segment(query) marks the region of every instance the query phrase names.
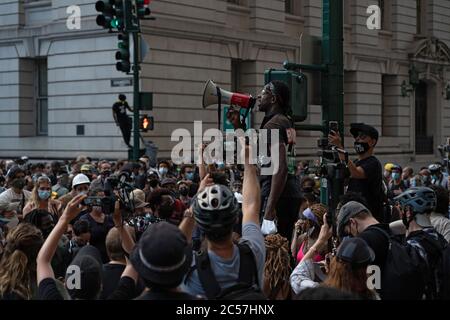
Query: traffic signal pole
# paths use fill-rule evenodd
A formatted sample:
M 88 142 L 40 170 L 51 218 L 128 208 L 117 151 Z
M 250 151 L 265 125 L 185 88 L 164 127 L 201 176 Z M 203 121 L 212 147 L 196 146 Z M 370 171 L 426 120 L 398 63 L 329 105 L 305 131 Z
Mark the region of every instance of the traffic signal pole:
M 139 73 L 140 69 L 139 62 L 139 35 L 138 31 L 132 31 L 133 39 L 133 99 L 133 158 L 132 160 L 136 161 L 139 159 L 140 141 L 140 134 L 139 117 L 140 103 L 139 94 L 140 90 L 139 81 Z

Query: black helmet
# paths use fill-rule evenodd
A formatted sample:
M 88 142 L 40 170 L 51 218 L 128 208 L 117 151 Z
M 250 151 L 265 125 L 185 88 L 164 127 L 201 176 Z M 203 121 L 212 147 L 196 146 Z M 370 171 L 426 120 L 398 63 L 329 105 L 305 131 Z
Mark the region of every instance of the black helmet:
M 232 191 L 227 186 L 217 184 L 206 187 L 203 191 L 199 192 L 193 200 L 193 205 L 194 217 L 199 227 L 206 233 L 214 233 L 218 235 L 223 235 L 230 230 L 235 223 L 239 210 L 239 205 Z
M 437 202 L 436 194 L 431 188 L 425 187 L 414 187 L 410 188 L 396 197 L 395 196 L 394 200 L 399 202 L 402 207 L 406 206 L 410 206 L 414 214 L 420 214 L 430 212 L 434 210 L 436 206 Z

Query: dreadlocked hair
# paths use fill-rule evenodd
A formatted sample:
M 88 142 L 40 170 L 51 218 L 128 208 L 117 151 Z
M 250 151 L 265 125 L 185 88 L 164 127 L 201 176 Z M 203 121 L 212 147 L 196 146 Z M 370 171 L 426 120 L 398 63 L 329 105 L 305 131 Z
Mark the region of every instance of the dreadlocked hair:
M 269 292 L 265 292 L 268 297 L 272 294 L 276 294 L 275 290 L 281 290 L 288 281 L 291 273 L 291 269 L 288 240 L 279 234 L 272 234 L 265 237 L 266 259 L 264 269 L 265 289 Z
M 36 273 L 36 259 L 40 248 L 43 242 L 41 231 L 31 224 L 26 223 L 22 223 L 10 230 L 6 238 L 6 244 L 2 258 L 0 261 L 0 298 L 6 294 L 13 293 L 17 294 L 25 299 L 32 299 L 32 282 L 34 281 Z

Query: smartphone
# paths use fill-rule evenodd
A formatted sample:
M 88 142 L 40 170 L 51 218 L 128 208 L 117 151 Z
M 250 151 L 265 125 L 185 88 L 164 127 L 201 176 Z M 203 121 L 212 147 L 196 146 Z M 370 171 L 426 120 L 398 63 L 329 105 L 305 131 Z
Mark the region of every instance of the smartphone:
M 337 121 L 329 121 L 329 130 L 330 132 L 333 131 L 337 133 L 339 133 L 339 126 Z
M 97 196 L 89 196 L 83 200 L 82 204 L 88 206 L 102 206 L 102 198 Z

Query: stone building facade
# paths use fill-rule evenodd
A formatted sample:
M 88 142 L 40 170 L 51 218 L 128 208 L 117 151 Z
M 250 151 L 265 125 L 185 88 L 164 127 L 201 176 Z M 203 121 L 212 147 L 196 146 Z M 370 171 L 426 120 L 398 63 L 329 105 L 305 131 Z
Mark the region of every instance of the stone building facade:
M 127 156 L 126 147 L 112 117 L 111 106 L 116 100 L 118 93 L 125 93 L 132 102 L 132 87 L 114 87 L 111 80 L 132 77 L 116 71 L 114 54 L 117 49 L 117 34 L 107 32 L 95 23 L 95 0 L 1 0 L 0 5 L 0 157 L 28 156 L 38 158 L 71 158 L 78 154 L 87 154 L 95 158 L 123 158 Z M 203 120 L 203 130 L 217 126 L 217 113 L 214 107 L 203 109 L 200 103 L 205 81 L 211 79 L 225 89 L 257 94 L 264 83 L 264 69 L 281 67 L 284 60 L 302 63 L 319 63 L 322 28 L 322 0 L 154 0 L 151 4 L 152 14 L 157 20 L 142 21 L 143 36 L 150 49 L 143 61 L 141 77 L 141 90 L 153 93 L 153 110 L 148 112 L 155 117 L 155 129 L 144 134 L 144 138 L 157 144 L 160 157 L 168 157 L 175 141 L 171 141 L 171 133 L 179 127 L 193 131 L 194 120 Z M 438 158 L 436 147 L 450 137 L 450 25 L 450 0 L 344 0 L 344 109 L 346 127 L 352 122 L 366 122 L 377 127 L 381 135 L 376 152 L 382 160 L 394 160 L 402 164 L 428 162 Z M 319 76 L 310 74 L 309 115 L 305 123 L 321 123 Z M 317 133 L 299 131 L 298 157 L 315 159 Z M 381 8 L 381 29 L 370 30 L 366 23 L 370 15 L 366 8 L 375 4 Z M 71 30 L 67 27 L 68 7 L 74 5 L 81 9 L 81 29 Z M 257 113 L 252 116 L 253 127 L 258 127 L 263 116 Z M 350 146 L 351 139 L 347 136 L 345 145 Z

